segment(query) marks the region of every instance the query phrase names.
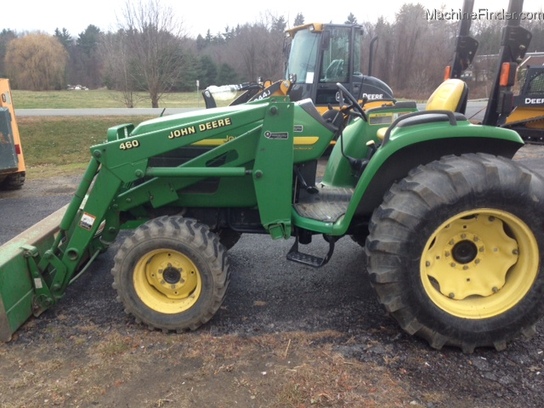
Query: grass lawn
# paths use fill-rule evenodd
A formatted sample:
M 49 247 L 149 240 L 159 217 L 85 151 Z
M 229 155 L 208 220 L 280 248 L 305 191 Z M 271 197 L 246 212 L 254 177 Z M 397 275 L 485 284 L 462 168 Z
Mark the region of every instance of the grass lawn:
M 81 108 L 126 108 L 121 92 L 104 89 L 99 90 L 79 91 L 45 91 L 39 92 L 19 90 L 12 90 L 12 95 L 15 107 L 19 109 L 58 109 Z M 202 95 L 196 92 L 189 93 L 173 93 L 165 94 L 158 103 L 161 108 L 186 107 L 195 107 L 199 106 L 204 107 L 204 101 Z M 147 93 L 136 93 L 134 96 L 135 108 L 150 108 L 151 104 Z
M 138 123 L 149 118 L 141 116 L 128 117 L 112 116 L 99 116 L 95 117 L 22 117 L 17 119 L 22 142 L 25 161 L 27 168 L 27 179 L 45 178 L 57 175 L 66 175 L 82 173 L 91 158 L 90 151 L 91 146 L 105 141 L 107 129 L 112 126 L 124 123 Z
M 132 116 L 128 117 L 116 116 L 56 117 L 25 117 L 17 118 L 27 170 L 27 179 L 44 178 L 57 175 L 81 174 L 90 160 L 90 147 L 105 140 L 107 128 L 124 123 L 138 123 L 151 118 L 142 116 Z M 34 92 L 30 91 L 12 90 L 13 103 L 16 109 L 124 108 L 121 93 L 107 90 Z M 184 107 L 204 107 L 204 102 L 200 93 L 173 93 L 164 95 L 159 104 L 161 108 Z M 145 93 L 139 93 L 135 99 L 137 108 L 150 108 L 149 99 Z

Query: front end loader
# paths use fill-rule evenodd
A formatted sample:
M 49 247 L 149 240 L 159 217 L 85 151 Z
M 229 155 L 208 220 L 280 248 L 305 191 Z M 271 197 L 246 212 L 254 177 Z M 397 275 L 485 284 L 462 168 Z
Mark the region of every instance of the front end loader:
M 503 349 L 510 340 L 531 332 L 544 310 L 542 261 L 544 250 L 544 179 L 510 159 L 524 143 L 515 131 L 472 124 L 461 114 L 451 110 L 451 99 L 464 94 L 448 83 L 448 92 L 438 90 L 427 110 L 399 116 L 390 127 L 370 120 L 371 114 L 396 116 L 402 108 L 388 105 L 365 110 L 342 84 L 337 84 L 340 106 L 337 114 L 321 115 L 310 98 L 294 102 L 286 96 L 152 119 L 137 126 L 125 124 L 108 129 L 106 142 L 90 147 L 90 163 L 70 205 L 0 248 L 0 338 L 6 342 L 26 320 L 56 305 L 72 281 L 125 230 L 129 230 L 114 258 L 113 285 L 126 311 L 147 327 L 176 332 L 196 329 L 212 318 L 226 297 L 230 276 L 228 252 L 242 234 L 267 234 L 271 240 L 293 240 L 287 259 L 313 268 L 329 263 L 342 237 L 350 237 L 365 248 L 368 258 L 367 272 L 380 301 L 406 332 L 425 338 L 434 349 L 450 344 L 470 353 L 476 346 Z M 330 246 L 320 257 L 303 249 L 321 234 Z M 337 138 L 321 178 L 317 168 L 324 151 Z

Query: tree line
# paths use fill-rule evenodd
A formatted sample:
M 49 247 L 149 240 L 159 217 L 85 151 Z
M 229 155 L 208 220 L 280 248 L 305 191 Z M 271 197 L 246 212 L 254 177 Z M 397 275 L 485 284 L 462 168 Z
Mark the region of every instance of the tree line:
M 133 107 L 136 93 L 147 92 L 152 107 L 158 107 L 163 93 L 175 91 L 194 91 L 208 86 L 254 81 L 258 78 L 274 80 L 283 78 L 286 58 L 285 30 L 289 27 L 285 17 L 266 14 L 260 21 L 225 28 L 223 32 L 214 34 L 209 31 L 195 39 L 184 34 L 183 24 L 169 7 L 162 6 L 159 0 L 148 0 L 147 3 L 126 3 L 122 11 L 117 32 L 104 32 L 92 23 L 74 38 L 65 28 L 56 29 L 54 35 L 37 32 L 20 33 L 4 28 L 0 33 L 0 77 L 9 77 L 13 89 L 42 90 L 65 89 L 70 84 L 80 84 L 90 88 L 105 87 L 122 92 L 125 106 Z M 407 3 L 400 8 L 393 23 L 381 17 L 376 23 L 360 22 L 352 12 L 342 23 L 363 25 L 365 33 L 362 54 L 362 67 L 368 67 L 368 52 L 372 38 L 378 37 L 378 49 L 373 61 L 372 74 L 388 83 L 397 95 L 421 97 L 430 93 L 442 80 L 444 67 L 451 62 L 458 21 L 428 20 L 425 8 L 419 4 Z M 472 25 L 472 34 L 481 43 L 477 54 L 496 54 L 499 49 L 501 30 L 506 22 L 498 20 L 475 20 Z M 544 51 L 544 21 L 529 21 L 522 24 L 534 34 L 529 51 Z M 306 23 L 303 14 L 298 13 L 291 26 Z

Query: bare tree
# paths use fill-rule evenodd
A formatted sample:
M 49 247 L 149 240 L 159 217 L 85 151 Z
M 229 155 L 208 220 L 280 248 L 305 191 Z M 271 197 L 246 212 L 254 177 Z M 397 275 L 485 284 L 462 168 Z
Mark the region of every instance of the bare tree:
M 404 4 L 396 15 L 396 20 L 391 24 L 380 18 L 371 33 L 379 37 L 380 47 L 375 60 L 376 75 L 390 85 L 396 93 L 402 93 L 406 96 L 417 98 L 426 98 L 442 80 L 444 69 L 453 53 L 453 45 L 454 37 L 451 24 L 447 22 L 428 21 L 425 17 L 425 10 L 422 5 Z
M 259 64 L 263 49 L 266 47 L 266 40 L 268 36 L 268 31 L 264 25 L 243 25 L 236 38 L 232 40 L 229 48 L 233 51 L 232 55 L 239 61 L 237 68 L 240 72 L 243 79 L 247 81 L 255 80 L 259 76 L 265 76 L 260 70 Z
M 109 89 L 114 89 L 120 91 L 122 101 L 126 107 L 131 108 L 135 107 L 135 90 L 137 86 L 130 71 L 130 63 L 129 54 L 127 50 L 127 45 L 128 41 L 122 37 L 126 36 L 126 32 L 120 31 L 114 34 L 110 33 L 104 37 L 101 46 L 101 52 L 104 57 L 104 63 L 102 75 L 103 81 Z
M 161 5 L 160 0 L 147 0 L 146 2 L 140 1 L 127 1 L 124 6 L 122 19 L 119 23 L 120 29 L 125 35 L 118 37 L 125 42 L 126 55 L 132 79 L 140 84 L 141 88 L 149 93 L 152 107 L 158 107 L 160 99 L 164 93 L 169 91 L 179 80 L 184 64 L 183 41 L 185 37 L 181 22 L 176 20 L 175 14 L 171 8 Z
M 287 22 L 283 16 L 275 16 L 271 15 L 268 33 L 268 38 L 264 47 L 261 59 L 260 75 L 264 75 L 268 79 L 275 81 L 283 78 L 285 73 L 285 56 L 283 51 L 285 43 L 285 31 L 287 28 Z
M 413 86 L 412 79 L 415 73 L 416 52 L 419 47 L 419 41 L 423 36 L 427 24 L 423 18 L 422 5 L 404 4 L 396 15 L 395 32 L 396 48 L 394 52 L 396 57 L 393 61 L 393 73 L 398 89 L 405 89 Z
M 227 64 L 234 69 L 242 81 L 255 81 L 258 77 L 274 81 L 282 78 L 284 69 L 284 58 L 283 51 L 285 34 L 284 34 L 287 24 L 283 16 L 276 16 L 268 12 L 261 16 L 261 22 L 236 27 L 236 29 L 229 32 L 224 43 L 212 45 L 206 49 L 206 53 L 211 56 L 217 64 Z

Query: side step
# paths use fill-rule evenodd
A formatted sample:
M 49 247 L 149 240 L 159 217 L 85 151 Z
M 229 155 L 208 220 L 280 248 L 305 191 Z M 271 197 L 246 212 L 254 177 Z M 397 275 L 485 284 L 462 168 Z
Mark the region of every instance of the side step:
M 312 255 L 299 252 L 299 240 L 297 235 L 295 242 L 288 253 L 286 257 L 289 261 L 291 261 L 299 263 L 316 268 L 318 268 L 326 264 L 330 259 L 334 251 L 334 240 L 329 241 L 329 250 L 326 256 L 323 258 Z

